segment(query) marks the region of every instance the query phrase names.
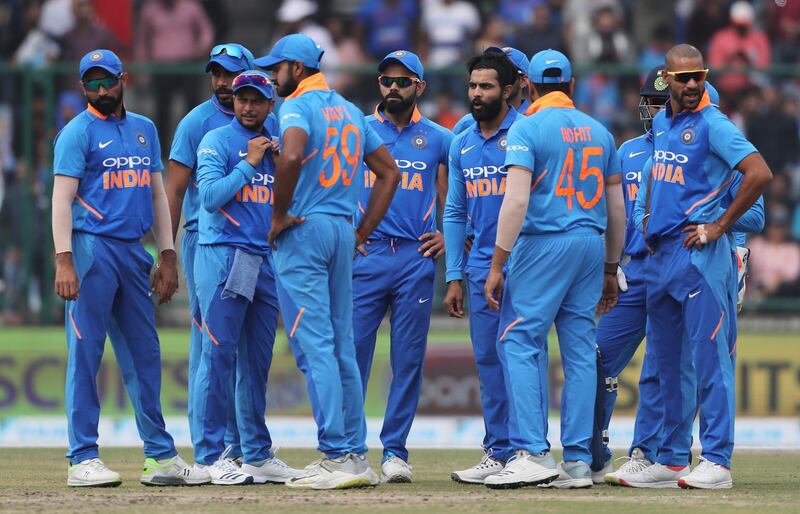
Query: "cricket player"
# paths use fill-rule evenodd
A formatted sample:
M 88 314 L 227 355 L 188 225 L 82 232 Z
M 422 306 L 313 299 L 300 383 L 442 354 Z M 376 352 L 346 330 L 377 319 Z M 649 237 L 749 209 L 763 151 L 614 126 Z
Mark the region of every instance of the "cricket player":
M 227 125 L 208 132 L 198 146 L 197 176 L 201 209 L 199 216 L 199 243 L 195 263 L 195 278 L 204 332 L 192 408 L 197 415 L 199 424 L 195 449 L 195 460 L 201 470 L 207 471 L 213 484 L 282 483 L 299 474 L 273 455 L 271 438 L 265 422 L 267 374 L 269 370 L 277 325 L 278 305 L 274 274 L 269 260 L 270 250 L 266 237 L 271 223 L 274 165 L 271 154 L 276 146 L 264 124 L 274 104 L 274 88 L 265 73 L 253 70 L 240 73 L 232 82 L 235 118 Z M 234 403 L 244 462 L 239 470 L 223 453 L 229 403 Z M 235 397 L 230 394 L 231 374 L 236 376 Z
M 170 233 L 169 212 L 161 175 L 160 146 L 156 129 L 149 119 L 124 109 L 123 94 L 128 77 L 119 58 L 110 50 L 98 49 L 87 53 L 80 61 L 81 86 L 90 104 L 61 130 L 55 141 L 52 227 L 56 257 L 55 291 L 65 302 L 65 324 L 68 352 L 65 393 L 69 440 L 68 486 L 118 486 L 121 477 L 100 461 L 97 442 L 100 407 L 96 382 L 107 334 L 111 335 L 112 346 L 134 411 L 146 458 L 141 482 L 148 485 L 195 485 L 209 481 L 178 456 L 171 436 L 166 431 L 160 404 L 161 369 L 160 351 L 151 292 L 158 294 L 160 304 L 169 302 L 178 285 L 175 251 Z M 151 283 L 149 275 L 153 262 L 140 241 L 152 228 L 159 251 L 158 263 Z
M 617 298 L 617 269 L 624 242 L 625 213 L 617 155 L 613 137 L 599 122 L 576 110 L 570 98 L 574 85 L 569 60 L 559 51 L 544 50 L 532 57 L 529 75 L 534 99 L 530 116 L 517 121 L 509 131 L 506 152 L 507 186 L 498 221 L 496 244 L 484 292 L 491 308 L 499 309 L 502 294 L 503 308 L 500 341 L 506 360 L 509 395 L 509 431 L 511 445 L 517 452 L 501 472 L 487 477 L 484 483 L 491 488 L 510 488 L 552 482 L 558 488 L 592 487 L 590 442 L 596 383 L 595 308 L 602 312 L 613 306 Z M 545 392 L 548 331 L 555 321 L 564 372 L 561 412 L 561 437 L 564 461 L 556 466 L 547 442 L 547 399 Z M 507 287 L 504 292 L 503 268 L 508 259 Z
M 516 69 L 516 74 L 511 95 L 508 100 L 509 105 L 522 114 L 529 106 L 528 102 L 530 87 L 528 76 L 529 60 L 523 52 L 511 47 L 489 47 L 484 52 L 504 53 L 511 61 Z M 476 122 L 471 113 L 467 113 L 457 122 L 453 129 L 453 134 L 459 134 L 472 126 Z
M 319 449 L 325 456 L 304 469 L 304 474 L 286 482 L 290 488 L 331 489 L 376 485 L 380 480 L 364 457 L 367 450 L 365 442 L 363 392 L 353 339 L 353 255 L 356 246 L 365 243 L 388 208 L 400 177 L 394 160 L 377 135 L 367 125 L 362 112 L 331 89 L 319 69 L 324 50 L 306 35 L 294 34 L 280 39 L 267 55 L 256 60 L 256 65 L 269 69 L 278 94 L 285 99 L 279 114 L 282 151 L 277 163 L 272 224 L 269 235 L 282 315 L 298 366 L 305 375 L 312 408 L 318 427 Z M 354 234 L 351 218 L 356 209 L 362 160 L 376 176 L 369 202 Z
M 372 115 L 367 117 L 367 123 L 380 137 L 394 159 L 403 177 L 385 217 L 356 255 L 353 265 L 353 327 L 357 358 L 365 397 L 375 348 L 377 331 L 387 311 L 391 308 L 391 357 L 392 377 L 381 436 L 383 451 L 381 480 L 385 482 L 410 482 L 412 478 L 406 442 L 418 405 L 434 290 L 435 261 L 444 251 L 443 235 L 436 230 L 437 196 L 443 207 L 447 188 L 447 158 L 452 136 L 450 131 L 422 116 L 417 108 L 417 99 L 425 90 L 423 65 L 415 54 L 404 49 L 387 54 L 378 66 L 378 85 L 382 100 Z M 364 168 L 359 206 L 368 205 L 372 190 L 373 173 Z M 362 210 L 356 214 L 356 224 L 360 222 Z
M 735 352 L 735 299 L 731 292 L 735 277 L 732 242 L 728 232 L 736 221 L 754 204 L 771 178 L 771 172 L 761 156 L 728 118 L 711 105 L 704 83 L 708 70 L 704 65 L 702 54 L 691 45 L 681 44 L 667 52 L 665 79 L 669 86 L 670 100 L 665 109 L 653 119 L 654 151 L 651 183 L 637 195 L 634 218 L 653 254 L 648 258 L 646 288 L 649 334 L 648 344 L 653 351 L 664 405 L 664 433 L 653 465 L 627 478 L 624 485 L 643 487 L 732 488 L 731 464 L 735 410 L 734 356 Z M 700 439 L 702 450 L 699 464 L 689 472 L 692 423 L 699 406 L 700 413 Z M 734 169 L 744 175 L 736 197 L 722 214 L 721 202 L 733 179 Z
M 485 426 L 484 455 L 478 464 L 467 469 L 453 472 L 450 477 L 457 482 L 482 484 L 488 475 L 499 472 L 513 453 L 508 436 L 508 396 L 500 352 L 497 345 L 499 314 L 487 305 L 483 292 L 496 236 L 497 217 L 507 185 L 505 162 L 509 129 L 520 116 L 508 100 L 518 79 L 517 71 L 511 61 L 502 53 L 487 51 L 469 60 L 468 96 L 474 124 L 456 137 L 451 145 L 449 157 L 449 186 L 443 221 L 446 249 L 446 279 L 448 287 L 444 305 L 451 317 L 463 318 L 464 282 L 468 291 L 470 334 L 480 382 L 480 397 Z M 474 243 L 465 260 L 463 249 L 469 227 L 474 231 Z
M 212 96 L 189 112 L 178 125 L 173 140 L 169 160 L 169 174 L 166 189 L 171 215 L 173 241 L 177 236 L 182 211 L 184 218 L 184 231 L 181 243 L 181 259 L 186 281 L 191 319 L 188 376 L 188 415 L 193 444 L 196 444 L 200 423 L 192 409 L 192 399 L 195 389 L 195 379 L 201 351 L 202 330 L 200 309 L 195 288 L 194 263 L 198 241 L 198 225 L 199 203 L 196 173 L 198 146 L 204 135 L 209 131 L 219 127 L 229 125 L 234 116 L 232 82 L 239 73 L 253 68 L 253 56 L 247 48 L 235 43 L 216 45 L 212 50 L 205 71 L 211 75 Z M 241 452 L 236 424 L 235 406 L 232 401 L 229 405 L 230 416 L 226 434 L 226 442 L 229 446 L 228 458 L 241 460 Z M 277 119 L 271 112 L 266 124 L 269 134 L 278 134 Z

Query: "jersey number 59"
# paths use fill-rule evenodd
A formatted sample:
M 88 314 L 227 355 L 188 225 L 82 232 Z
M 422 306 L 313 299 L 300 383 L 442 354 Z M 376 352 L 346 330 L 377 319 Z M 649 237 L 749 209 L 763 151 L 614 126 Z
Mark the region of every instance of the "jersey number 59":
M 582 161 L 578 181 L 584 181 L 590 177 L 595 177 L 597 181 L 597 188 L 593 196 L 587 200 L 582 190 L 576 192 L 573 182 L 573 177 L 575 156 L 575 152 L 573 148 L 569 148 L 568 152 L 562 166 L 555 191 L 556 196 L 566 197 L 568 211 L 573 209 L 573 197 L 576 197 L 579 204 L 582 208 L 587 210 L 593 208 L 602 197 L 604 184 L 604 177 L 600 168 L 593 166 L 589 166 L 589 159 L 593 156 L 603 156 L 603 151 L 602 147 L 584 147 L 582 153 Z
M 331 164 L 330 175 L 326 175 L 326 166 L 324 165 L 319 177 L 320 184 L 325 188 L 329 188 L 338 182 L 340 178 L 344 186 L 349 187 L 361 161 L 360 151 L 361 145 L 361 137 L 360 132 L 354 124 L 350 123 L 344 126 L 340 134 L 338 128 L 331 126 L 327 126 L 325 145 L 322 156 L 325 164 L 330 159 Z M 351 169 L 349 176 L 341 167 L 342 156 Z M 354 138 L 356 144 L 350 149 L 348 142 Z

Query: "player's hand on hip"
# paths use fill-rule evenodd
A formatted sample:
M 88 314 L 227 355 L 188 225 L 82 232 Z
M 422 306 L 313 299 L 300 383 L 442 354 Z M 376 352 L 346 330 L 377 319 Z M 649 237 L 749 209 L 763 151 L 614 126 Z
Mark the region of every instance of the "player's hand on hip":
M 469 253 L 471 251 L 473 244 L 474 240 L 474 236 L 470 236 L 465 239 L 465 242 L 464 247 L 465 253 Z
M 617 304 L 618 300 L 619 284 L 617 274 L 604 273 L 604 282 L 602 295 L 597 307 L 597 314 L 604 314 Z
M 500 311 L 500 303 L 502 299 L 504 284 L 504 278 L 502 272 L 490 270 L 486 280 L 484 289 L 485 297 L 489 306 L 496 311 Z
M 446 295 L 444 301 L 444 305 L 450 317 L 463 318 L 463 289 L 460 280 L 452 280 L 448 285 Z
M 63 252 L 56 255 L 55 288 L 56 294 L 65 300 L 77 300 L 80 287 L 78 277 L 73 265 L 71 252 Z
M 265 153 L 268 149 L 272 149 L 272 140 L 269 139 L 263 136 L 258 136 L 249 140 L 247 154 L 245 158 L 249 164 L 250 164 L 254 167 L 258 167 L 262 161 Z
M 684 240 L 684 246 L 688 249 L 694 247 L 699 250 L 704 245 L 720 238 L 725 232 L 724 228 L 717 222 L 712 223 L 692 225 L 687 226 L 681 231 L 688 234 Z
M 418 248 L 418 252 L 422 252 L 424 257 L 432 257 L 433 259 L 437 259 L 444 254 L 444 242 L 443 235 L 438 231 L 434 232 L 429 232 L 422 235 L 418 240 L 423 241 L 422 245 Z
M 617 278 L 619 290 L 621 292 L 628 292 L 628 287 L 627 278 L 621 266 L 618 266 L 617 271 Z
M 175 250 L 165 250 L 160 253 L 156 269 L 151 282 L 151 291 L 159 295 L 159 305 L 165 304 L 170 302 L 178 287 L 177 256 Z
M 365 256 L 369 255 L 368 254 L 367 250 L 365 246 L 371 244 L 369 240 L 367 239 L 368 240 L 359 241 L 359 237 L 356 230 L 356 249 L 361 255 Z
M 292 215 L 287 215 L 282 217 L 277 217 L 273 216 L 270 231 L 268 235 L 268 242 L 273 250 L 278 250 L 275 241 L 282 232 L 288 228 L 303 223 L 306 219 L 303 217 L 299 217 Z

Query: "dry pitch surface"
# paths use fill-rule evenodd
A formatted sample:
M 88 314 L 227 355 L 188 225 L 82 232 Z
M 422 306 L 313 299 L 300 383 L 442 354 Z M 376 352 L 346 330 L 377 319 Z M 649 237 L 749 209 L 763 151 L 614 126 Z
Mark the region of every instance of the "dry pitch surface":
M 450 471 L 474 464 L 480 456 L 479 451 L 419 450 L 412 452 L 415 484 L 382 485 L 376 488 L 333 492 L 292 491 L 282 486 L 275 486 L 154 488 L 141 485 L 138 480 L 142 458 L 139 448 L 105 449 L 102 456 L 109 465 L 123 475 L 123 486 L 111 489 L 67 489 L 66 484 L 66 463 L 61 449 L 0 449 L 0 512 L 145 512 L 149 513 L 260 512 L 376 512 L 534 512 L 538 513 L 583 512 L 600 513 L 641 512 L 651 513 L 684 511 L 688 514 L 737 512 L 760 513 L 800 512 L 800 453 L 737 453 L 734 464 L 734 489 L 726 491 L 695 491 L 673 490 L 646 491 L 618 488 L 602 485 L 587 490 L 559 491 L 528 488 L 510 491 L 492 491 L 482 486 L 467 486 L 454 483 L 449 478 Z M 301 467 L 317 457 L 311 450 L 283 450 L 279 455 L 291 465 Z M 371 453 L 374 466 L 379 457 L 376 451 Z M 183 449 L 182 454 L 188 459 L 191 451 Z

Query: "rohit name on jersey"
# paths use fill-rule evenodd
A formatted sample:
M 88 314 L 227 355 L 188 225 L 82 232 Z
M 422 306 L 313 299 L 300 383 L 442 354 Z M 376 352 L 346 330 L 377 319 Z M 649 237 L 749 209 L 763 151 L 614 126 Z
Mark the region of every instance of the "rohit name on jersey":
M 471 198 L 489 196 L 503 196 L 505 192 L 507 171 L 505 166 L 485 165 L 483 166 L 477 166 L 463 169 L 467 193 L 467 197 Z
M 252 203 L 267 204 L 274 205 L 274 200 L 272 186 L 274 179 L 272 175 L 262 172 L 257 172 L 251 180 L 251 183 L 244 185 L 240 191 L 236 193 L 235 198 L 239 203 Z
M 428 171 L 428 164 L 422 161 L 412 161 L 401 159 L 396 159 L 395 161 L 401 173 L 401 180 L 399 186 L 401 189 L 411 191 L 424 191 L 423 173 Z M 364 187 L 368 189 L 373 187 L 377 176 L 369 170 L 365 169 L 364 178 Z
M 151 158 L 148 156 L 137 156 L 108 157 L 102 161 L 102 165 L 105 170 L 103 173 L 103 188 L 106 190 L 130 188 L 140 187 L 148 189 L 151 185 L 151 178 L 150 174 Z

